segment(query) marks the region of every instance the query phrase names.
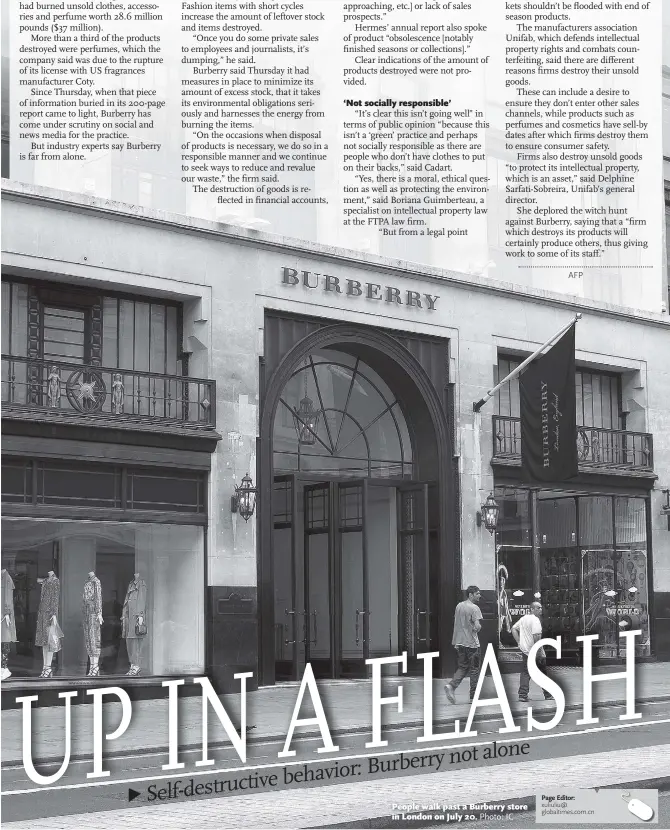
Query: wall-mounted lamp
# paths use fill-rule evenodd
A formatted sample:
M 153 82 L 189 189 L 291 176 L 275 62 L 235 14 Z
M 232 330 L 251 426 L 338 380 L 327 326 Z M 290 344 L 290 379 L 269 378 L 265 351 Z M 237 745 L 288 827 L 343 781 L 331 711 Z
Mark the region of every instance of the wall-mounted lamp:
M 491 492 L 484 503 L 476 515 L 478 528 L 483 524 L 490 533 L 493 535 L 497 527 L 498 517 L 500 508 Z
M 235 493 L 231 497 L 231 513 L 238 513 L 247 523 L 255 511 L 257 490 L 248 472 L 243 478 L 240 485 L 235 487 Z

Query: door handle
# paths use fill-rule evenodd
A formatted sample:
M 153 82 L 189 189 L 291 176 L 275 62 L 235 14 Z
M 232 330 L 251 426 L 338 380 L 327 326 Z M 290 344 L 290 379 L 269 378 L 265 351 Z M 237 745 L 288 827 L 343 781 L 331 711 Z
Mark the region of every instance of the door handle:
M 356 641 L 356 645 L 359 645 L 361 640 L 360 635 L 360 630 L 359 617 L 369 613 L 369 611 L 356 609 L 356 618 L 355 627 Z M 363 642 L 366 642 L 365 638 L 363 638 Z
M 292 610 L 285 609 L 285 615 L 288 616 L 293 616 L 294 618 L 296 611 Z M 296 640 L 294 639 L 291 640 L 285 639 L 284 642 L 285 645 L 295 644 Z M 295 623 L 294 625 L 294 633 L 295 631 Z M 295 638 L 295 633 L 294 636 Z
M 303 616 L 303 636 L 301 642 L 306 646 L 308 641 L 307 636 L 307 629 L 308 621 L 306 617 L 306 611 L 296 611 L 295 614 Z
M 428 611 L 422 611 L 417 609 L 415 616 L 415 622 L 416 638 L 417 642 L 421 642 L 428 643 L 428 637 L 420 637 L 420 616 L 425 616 L 428 618 Z M 426 618 L 426 624 L 429 622 Z M 426 629 L 426 635 L 428 632 Z
M 311 640 L 311 630 L 310 631 L 310 644 L 315 645 L 317 644 L 318 639 L 317 616 L 317 611 L 315 610 L 311 612 L 310 619 L 310 624 L 312 616 L 314 620 L 314 638 L 315 639 Z M 311 629 L 311 624 L 309 628 Z

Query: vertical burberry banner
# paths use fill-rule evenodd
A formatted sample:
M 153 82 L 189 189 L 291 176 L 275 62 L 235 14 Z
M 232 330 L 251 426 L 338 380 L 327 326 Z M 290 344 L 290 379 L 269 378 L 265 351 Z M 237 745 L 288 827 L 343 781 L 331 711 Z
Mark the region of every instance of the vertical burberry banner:
M 578 472 L 576 425 L 575 358 L 575 326 L 574 323 L 555 345 L 543 355 L 532 362 L 520 377 L 521 441 L 522 469 L 524 480 L 529 482 L 556 483 L 574 478 Z

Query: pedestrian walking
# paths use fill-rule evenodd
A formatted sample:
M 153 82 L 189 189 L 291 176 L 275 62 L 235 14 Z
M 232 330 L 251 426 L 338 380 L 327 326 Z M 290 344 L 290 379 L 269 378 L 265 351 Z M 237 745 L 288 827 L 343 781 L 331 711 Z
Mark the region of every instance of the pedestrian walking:
M 480 667 L 480 645 L 478 633 L 481 628 L 482 613 L 479 607 L 481 596 L 479 588 L 475 585 L 471 585 L 466 590 L 467 599 L 459 603 L 455 609 L 454 628 L 452 643 L 456 649 L 458 656 L 458 662 L 456 671 L 452 679 L 445 684 L 445 693 L 450 703 L 455 703 L 455 691 L 465 677 L 470 676 L 470 700 L 473 700 L 477 685 Z
M 530 675 L 528 669 L 528 656 L 533 644 L 542 638 L 542 626 L 541 622 L 542 606 L 540 602 L 534 601 L 530 607 L 530 612 L 519 619 L 512 627 L 512 634 L 522 654 L 523 661 L 520 676 L 518 695 L 519 701 L 528 702 Z M 546 656 L 543 646 L 536 652 L 536 663 L 541 670 L 546 669 Z M 545 699 L 552 699 L 551 694 L 543 689 Z

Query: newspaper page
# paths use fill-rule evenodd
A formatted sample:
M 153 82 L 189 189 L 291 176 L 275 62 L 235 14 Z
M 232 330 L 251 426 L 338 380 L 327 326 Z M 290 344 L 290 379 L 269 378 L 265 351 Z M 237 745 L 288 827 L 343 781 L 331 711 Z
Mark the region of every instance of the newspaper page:
M 2 816 L 14 828 L 353 828 L 670 826 L 670 10 L 664 0 L 152 0 L 1 0 L 2 327 Z

